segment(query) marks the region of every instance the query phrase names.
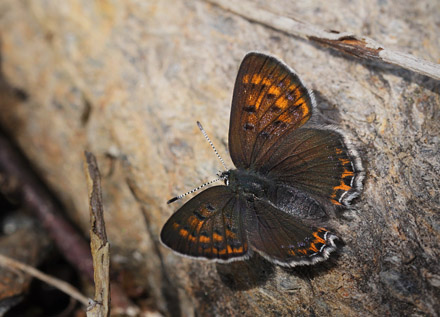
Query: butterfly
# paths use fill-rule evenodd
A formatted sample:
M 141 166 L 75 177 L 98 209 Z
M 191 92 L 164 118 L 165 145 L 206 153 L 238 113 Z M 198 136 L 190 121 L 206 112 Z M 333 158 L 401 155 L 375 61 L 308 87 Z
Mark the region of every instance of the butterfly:
M 272 262 L 282 266 L 293 267 L 297 265 L 312 264 L 327 258 L 336 247 L 337 235 L 320 225 L 328 216 L 327 210 L 329 206 L 348 207 L 353 198 L 360 194 L 364 173 L 359 155 L 342 134 L 334 129 L 305 125 L 315 110 L 316 103 L 312 92 L 308 90 L 294 71 L 275 57 L 251 51 L 244 58 L 239 69 L 233 94 L 228 143 L 231 157 L 236 169 L 227 170 L 220 175 L 226 184 L 211 187 L 201 192 L 187 202 L 171 216 L 162 229 L 160 237 L 163 244 L 182 255 L 220 262 L 228 262 L 247 259 L 255 252 Z

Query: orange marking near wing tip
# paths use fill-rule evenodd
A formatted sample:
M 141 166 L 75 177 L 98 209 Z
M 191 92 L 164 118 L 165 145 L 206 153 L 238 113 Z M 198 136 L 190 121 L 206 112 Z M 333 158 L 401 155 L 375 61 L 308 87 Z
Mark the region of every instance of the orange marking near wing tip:
M 301 107 L 302 113 L 302 118 L 298 125 L 296 126 L 301 126 L 306 123 L 309 119 L 311 114 L 310 113 L 309 109 L 305 104 Z
M 249 74 L 247 74 L 243 76 L 243 78 L 242 82 L 246 84 L 250 83 L 249 82 Z
M 274 86 L 271 86 L 268 91 L 269 94 L 273 94 L 277 96 L 280 95 L 281 91 L 278 87 Z
M 272 86 L 273 82 L 272 84 L 272 81 L 267 78 L 263 78 L 262 83 L 263 85 Z
M 177 230 L 180 226 L 180 225 L 176 223 L 172 223 L 174 224 L 172 225 L 174 230 Z
M 291 84 L 293 85 L 290 85 L 288 89 L 290 93 L 291 92 L 292 92 L 297 89 L 297 85 L 295 84 Z
M 188 230 L 182 228 L 182 229 L 179 230 L 179 235 L 185 238 L 188 236 Z
M 338 148 L 335 149 L 336 154 L 342 154 L 343 153 L 342 149 Z
M 296 100 L 294 104 L 294 105 L 298 107 L 299 106 L 304 105 L 302 104 L 306 104 L 306 102 L 304 98 L 301 97 L 297 99 Z
M 291 249 L 289 249 L 288 252 L 289 255 L 295 256 L 297 254 Z
M 302 94 L 301 89 L 296 89 L 294 95 L 295 93 L 295 99 L 303 99 L 303 92 Z
M 259 84 L 262 80 L 262 76 L 258 74 L 254 74 L 252 78 L 252 81 L 250 81 L 254 84 Z
M 280 98 L 276 100 L 275 104 L 282 109 L 285 109 L 288 105 L 288 100 L 284 97 L 280 97 Z
M 303 114 L 304 117 L 307 117 L 309 114 L 309 109 L 306 103 L 304 103 L 301 107 Z

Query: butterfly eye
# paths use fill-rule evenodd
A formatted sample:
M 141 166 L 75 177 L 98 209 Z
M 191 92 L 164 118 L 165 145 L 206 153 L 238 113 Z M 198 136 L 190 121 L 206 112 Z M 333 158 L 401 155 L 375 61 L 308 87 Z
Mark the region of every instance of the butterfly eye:
M 222 172 L 222 177 L 226 186 L 229 186 L 229 174 L 228 172 L 224 172 L 223 174 Z

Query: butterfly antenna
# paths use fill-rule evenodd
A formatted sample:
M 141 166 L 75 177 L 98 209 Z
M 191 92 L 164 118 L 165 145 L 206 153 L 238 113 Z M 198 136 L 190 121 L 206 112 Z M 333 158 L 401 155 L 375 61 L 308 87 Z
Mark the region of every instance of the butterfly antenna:
M 217 151 L 214 145 L 208 136 L 206 132 L 203 127 L 199 121 L 197 121 L 197 124 L 199 128 L 210 145 L 221 162 L 226 172 L 228 169 L 224 161 Z
M 213 180 L 207 182 L 183 194 L 177 196 L 167 201 L 167 204 L 170 204 L 186 196 L 199 190 L 204 187 L 220 180 L 224 179 L 224 177 L 220 177 Z
M 204 187 L 220 180 L 224 180 L 227 179 L 227 174 L 225 171 L 224 173 L 218 172 L 217 174 L 219 177 L 213 180 L 207 182 L 183 194 L 176 196 L 171 199 L 167 201 L 167 204 L 170 204 L 182 198 L 199 190 Z M 206 132 L 203 127 L 199 121 L 197 121 L 197 124 L 199 128 L 208 142 L 221 162 L 226 172 L 228 169 L 224 161 L 219 154 L 216 149 L 214 145 L 208 136 Z

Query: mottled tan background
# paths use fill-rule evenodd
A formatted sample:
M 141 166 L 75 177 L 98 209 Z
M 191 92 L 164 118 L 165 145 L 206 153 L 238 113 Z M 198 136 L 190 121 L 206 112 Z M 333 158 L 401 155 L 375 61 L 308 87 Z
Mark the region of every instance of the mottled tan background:
M 203 1 L 141 1 L 79 0 L 61 1 L 1 0 L 0 5 L 0 41 L 1 75 L 5 83 L 19 93 L 0 102 L 0 124 L 15 140 L 65 206 L 65 213 L 87 234 L 89 226 L 86 183 L 83 171 L 83 152 L 86 148 L 96 154 L 101 169 L 108 237 L 111 243 L 113 268 L 124 267 L 135 274 L 138 285 L 145 288 L 161 313 L 175 315 L 337 315 L 436 315 L 439 309 L 440 275 L 439 263 L 440 85 L 438 81 L 394 67 L 358 60 L 251 22 Z M 227 151 L 227 133 L 233 85 L 240 61 L 249 50 L 258 50 L 278 56 L 295 69 L 317 96 L 320 122 L 339 125 L 358 148 L 367 171 L 364 194 L 356 201 L 355 208 L 331 222 L 343 239 L 340 251 L 327 262 L 312 268 L 289 270 L 279 268 L 259 259 L 231 265 L 219 265 L 178 257 L 159 244 L 158 235 L 165 221 L 180 204 L 166 205 L 166 200 L 212 178 L 221 167 L 196 125 L 196 120 L 200 120 L 230 167 Z M 286 1 L 250 1 L 251 5 L 329 29 L 366 35 L 388 47 L 440 64 L 440 1 L 403 1 Z

